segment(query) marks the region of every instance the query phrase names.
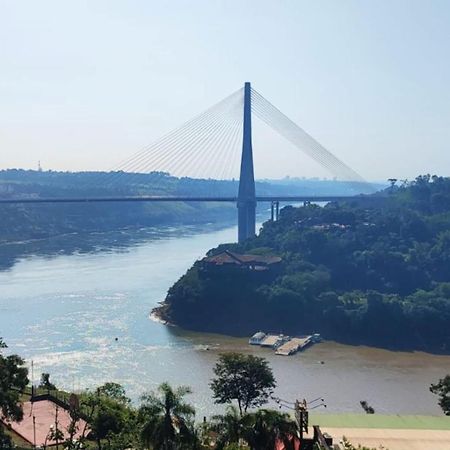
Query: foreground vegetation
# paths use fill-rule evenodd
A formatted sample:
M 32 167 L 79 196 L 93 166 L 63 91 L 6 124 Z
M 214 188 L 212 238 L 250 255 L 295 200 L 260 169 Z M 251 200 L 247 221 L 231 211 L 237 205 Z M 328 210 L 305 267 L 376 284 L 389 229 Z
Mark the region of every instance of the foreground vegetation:
M 229 249 L 237 253 L 274 254 L 284 258 L 280 269 L 256 273 L 236 268 L 211 270 L 199 261 L 169 290 L 164 306 L 158 310 L 164 319 L 189 329 L 248 335 L 260 329 L 281 331 L 288 334 L 320 332 L 325 338 L 352 343 L 363 343 L 377 346 L 450 352 L 450 223 L 450 178 L 423 176 L 408 184 L 388 191 L 383 202 L 363 201 L 328 204 L 325 208 L 310 204 L 302 208 L 285 207 L 278 222 L 265 222 L 258 237 L 241 244 L 222 245 L 210 251 L 209 256 Z
M 247 412 L 247 407 L 265 404 L 276 383 L 266 361 L 260 358 L 235 354 L 228 354 L 221 357 L 215 369 L 216 376 L 210 383 L 216 402 L 229 404 L 226 414 L 213 416 L 209 422 L 205 420 L 199 424 L 195 422 L 195 408 L 186 402 L 185 396 L 191 392 L 188 387 L 182 386 L 175 389 L 166 383 L 161 384 L 157 390 L 143 395 L 139 406 L 134 408 L 121 385 L 114 383 L 107 383 L 92 391 L 86 391 L 79 395 L 79 402 L 68 406 L 72 420 L 67 430 L 50 429 L 49 439 L 53 440 L 57 437 L 62 447 L 70 449 L 92 448 L 114 450 L 132 449 L 191 450 L 211 448 L 220 449 L 236 449 L 273 450 L 276 440 L 287 441 L 297 430 L 297 424 L 286 414 L 269 410 Z M 27 370 L 22 367 L 24 361 L 16 355 L 5 357 L 0 354 L 0 407 L 3 415 L 12 420 L 20 421 L 23 415 L 20 404 L 20 394 L 28 383 Z M 40 389 L 54 389 L 48 374 L 42 374 Z M 0 426 L 1 448 L 11 448 L 12 443 Z M 88 422 L 89 428 L 80 429 L 79 421 L 82 417 Z M 240 411 L 230 404 L 236 400 Z M 82 437 L 74 439 L 78 431 Z M 62 431 L 68 431 L 65 438 Z
M 121 450 L 127 449 L 146 450 L 204 450 L 208 449 L 225 450 L 274 450 L 276 441 L 284 443 L 286 450 L 293 450 L 292 437 L 298 434 L 298 423 L 285 413 L 268 409 L 248 409 L 265 405 L 276 384 L 271 368 L 263 358 L 232 353 L 219 356 L 210 385 L 216 403 L 227 405 L 225 414 L 212 416 L 208 422 L 205 417 L 202 421 L 195 420 L 195 408 L 184 399 L 191 391 L 186 385 L 175 388 L 163 382 L 157 390 L 144 394 L 139 405 L 133 405 L 120 384 L 109 382 L 99 387 L 79 394 L 77 401 L 66 404 L 72 420 L 66 430 L 50 427 L 48 441 L 57 440 L 61 447 L 70 450 L 88 449 Z M 3 417 L 19 422 L 23 416 L 21 401 L 28 382 L 27 369 L 23 367 L 24 361 L 17 355 L 4 356 L 0 350 L 0 410 Z M 9 449 L 14 447 L 10 436 L 0 423 L 0 448 Z M 55 387 L 51 382 L 49 374 L 42 374 L 39 390 L 51 392 Z M 87 420 L 88 427 L 81 425 L 80 419 Z M 7 348 L 0 338 L 1 349 Z M 346 442 L 348 449 L 357 448 Z
M 257 450 L 273 449 L 276 439 L 287 440 L 296 430 L 296 424 L 288 415 L 271 410 L 247 411 L 249 407 L 259 406 L 266 403 L 275 386 L 272 370 L 262 358 L 231 353 L 222 355 L 215 369 L 215 377 L 211 382 L 211 388 L 216 402 L 230 405 L 226 413 L 212 417 L 209 422 L 205 420 L 199 424 L 195 422 L 195 408 L 186 402 L 185 397 L 192 391 L 184 385 L 174 389 L 167 383 L 161 384 L 157 390 L 144 394 L 139 405 L 133 406 L 123 387 L 115 383 L 107 383 L 92 391 L 86 391 L 79 395 L 78 401 L 67 404 L 72 420 L 67 430 L 49 429 L 49 440 L 57 439 L 64 448 L 71 449 L 92 448 L 114 450 L 133 449 L 190 450 L 212 448 L 220 449 L 245 448 Z M 22 421 L 23 415 L 21 404 L 22 396 L 28 383 L 27 369 L 23 367 L 24 361 L 17 355 L 4 356 L 0 351 L 0 410 L 3 416 L 14 421 Z M 42 374 L 39 389 L 51 391 L 56 387 L 51 383 L 49 374 Z M 0 425 L 0 448 L 11 448 L 12 442 Z M 85 419 L 89 426 L 80 429 L 80 418 Z M 7 348 L 0 339 L 1 349 Z M 240 410 L 231 405 L 235 401 Z M 80 437 L 75 440 L 74 436 L 79 433 Z

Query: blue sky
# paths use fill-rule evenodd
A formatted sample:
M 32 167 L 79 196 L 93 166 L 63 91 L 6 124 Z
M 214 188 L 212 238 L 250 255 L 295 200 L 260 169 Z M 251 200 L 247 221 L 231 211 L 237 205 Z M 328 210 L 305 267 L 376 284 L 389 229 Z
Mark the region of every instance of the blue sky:
M 184 0 L 159 1 L 139 0 L 84 0 L 70 1 L 0 0 L 0 168 L 15 167 L 35 168 L 40 159 L 44 168 L 70 170 L 107 169 L 240 87 L 244 81 L 251 81 L 254 87 L 331 151 L 368 179 L 409 178 L 427 172 L 449 175 L 450 159 L 450 2 L 443 0 L 418 1 L 282 0 Z M 305 160 L 292 167 L 292 161 L 278 153 L 277 171 L 273 170 L 274 164 L 261 161 L 256 170 L 256 176 L 303 175 L 327 175 Z

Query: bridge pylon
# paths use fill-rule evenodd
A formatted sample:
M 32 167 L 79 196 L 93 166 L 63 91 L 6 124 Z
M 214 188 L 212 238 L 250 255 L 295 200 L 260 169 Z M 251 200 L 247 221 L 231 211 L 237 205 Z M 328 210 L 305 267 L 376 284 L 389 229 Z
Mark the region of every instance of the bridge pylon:
M 252 141 L 251 108 L 251 86 L 250 82 L 246 82 L 244 88 L 243 126 L 243 141 L 241 161 L 238 197 L 237 205 L 238 211 L 238 242 L 240 243 L 255 236 L 256 230 L 256 199 L 255 186 Z

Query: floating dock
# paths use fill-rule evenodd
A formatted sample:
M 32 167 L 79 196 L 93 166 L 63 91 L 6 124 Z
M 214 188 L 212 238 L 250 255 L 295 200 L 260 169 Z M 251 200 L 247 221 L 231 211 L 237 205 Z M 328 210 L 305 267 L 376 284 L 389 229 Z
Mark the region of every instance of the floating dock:
M 291 355 L 297 352 L 302 350 L 312 342 L 312 336 L 308 336 L 301 338 L 293 338 L 288 341 L 279 347 L 277 349 L 275 353 L 278 355 L 287 356 Z
M 260 331 L 254 335 L 249 339 L 249 344 L 275 349 L 275 354 L 283 356 L 289 356 L 303 350 L 312 343 L 320 342 L 321 338 L 319 334 L 316 334 L 298 337 L 291 337 L 280 334 L 279 335 L 273 334 L 267 334 Z
M 261 348 L 262 347 L 269 347 L 273 349 L 275 349 L 284 344 L 289 337 L 282 335 L 266 335 L 265 339 L 260 343 Z

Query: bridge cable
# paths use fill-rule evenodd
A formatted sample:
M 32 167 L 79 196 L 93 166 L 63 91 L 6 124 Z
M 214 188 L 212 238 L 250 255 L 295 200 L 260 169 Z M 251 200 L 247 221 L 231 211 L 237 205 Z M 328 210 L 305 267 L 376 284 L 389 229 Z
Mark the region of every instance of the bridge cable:
M 224 167 L 226 173 L 226 177 L 231 180 L 239 176 L 239 172 L 240 156 L 242 150 L 243 140 L 243 123 L 241 119 L 232 140 L 230 147 L 230 153 L 229 158 L 227 162 Z
M 203 151 L 199 153 L 198 158 L 190 160 L 186 168 L 186 173 L 189 174 L 191 170 L 195 171 L 190 175 L 194 178 L 214 178 L 214 175 L 211 170 L 211 161 L 218 158 L 218 153 L 221 149 L 221 142 L 229 135 L 230 123 L 225 123 L 221 132 L 217 134 L 213 140 L 208 140 L 207 145 L 204 146 Z M 205 166 L 208 169 L 204 170 Z
M 203 126 L 216 117 L 220 115 L 221 111 L 226 107 L 229 102 L 242 95 L 243 88 L 241 88 L 194 118 L 188 121 L 180 127 L 170 132 L 157 141 L 150 145 L 145 147 L 135 154 L 128 158 L 124 161 L 115 166 L 114 171 L 107 174 L 113 176 L 107 177 L 107 181 L 111 183 L 118 180 L 123 174 L 124 170 L 141 170 L 143 162 L 147 161 L 148 156 L 160 154 L 170 146 L 170 153 L 177 149 L 177 144 L 185 144 L 185 139 L 189 136 L 196 132 L 200 132 Z M 104 181 L 105 177 L 101 177 Z
M 183 138 L 186 134 L 182 133 L 189 133 L 201 123 L 205 120 L 209 120 L 210 117 L 214 117 L 221 108 L 229 102 L 229 101 L 242 91 L 242 87 L 241 89 L 233 93 L 224 99 L 220 101 L 202 113 L 191 119 L 176 129 L 170 132 L 155 142 L 146 147 L 144 152 L 140 152 L 132 156 L 115 167 L 123 169 L 122 170 L 128 166 L 127 162 L 131 160 L 136 160 L 137 157 L 144 156 L 144 157 L 148 156 L 148 151 L 158 150 Z
M 268 125 L 282 136 L 286 138 L 282 131 L 288 124 L 279 121 L 281 117 L 273 116 L 272 111 L 268 110 L 265 104 L 261 103 L 257 98 L 253 103 L 253 109 L 257 117 L 264 121 Z M 333 171 L 338 171 L 338 166 L 334 162 L 329 160 L 319 153 L 314 155 L 308 155 L 314 158 L 321 165 Z M 298 142 L 290 142 L 297 146 L 298 146 Z M 287 140 L 291 141 L 290 139 Z
M 215 153 L 217 155 L 212 159 L 212 163 L 210 171 L 211 175 L 211 178 L 219 179 L 221 170 L 225 161 L 230 150 L 229 144 L 228 144 L 233 134 L 233 128 L 238 125 L 236 123 L 238 119 L 234 122 L 229 125 L 229 131 L 219 144 L 217 149 Z
M 374 192 L 373 187 L 356 172 L 340 160 L 327 150 L 319 143 L 280 111 L 260 94 L 256 90 L 252 89 L 254 111 L 257 116 L 273 129 L 300 149 L 334 174 L 338 173 L 354 189 L 358 186 L 359 188 L 364 187 L 366 191 Z
M 354 176 L 354 173 L 349 175 L 348 170 L 343 170 L 343 164 L 338 160 L 331 160 L 322 154 L 318 153 L 312 153 L 307 151 L 306 153 L 310 155 L 314 159 L 333 173 L 338 174 L 346 183 L 351 185 L 353 189 L 361 188 L 362 187 L 367 191 L 370 185 L 366 182 Z M 256 105 L 256 114 L 260 113 L 260 118 L 286 138 L 287 138 L 298 147 L 299 147 L 304 151 L 310 147 L 311 142 L 305 144 L 305 141 L 298 141 L 288 138 L 282 130 L 286 127 L 286 123 L 277 126 L 273 119 L 263 116 L 263 115 Z M 313 146 L 313 151 L 317 151 L 317 146 Z M 287 132 L 292 134 L 292 130 L 288 129 Z M 357 178 L 356 183 L 353 179 Z M 294 130 L 296 133 L 298 130 Z
M 209 160 L 214 156 L 211 151 L 212 147 L 220 140 L 222 136 L 226 135 L 228 126 L 226 122 L 222 121 L 215 130 L 215 133 L 210 133 L 203 137 L 202 141 L 196 150 L 196 154 L 191 155 L 187 152 L 178 160 L 176 165 L 172 168 L 172 172 L 176 177 L 176 172 L 181 169 L 186 162 L 184 168 L 185 176 L 189 176 L 189 173 L 195 163 L 198 170 L 198 165 Z
M 242 120 L 242 113 L 243 102 L 237 105 L 231 112 L 236 116 L 235 120 L 230 122 L 227 129 L 231 130 L 225 134 L 220 141 L 214 144 L 218 147 L 212 152 L 210 152 L 212 160 L 217 163 L 214 167 L 210 167 L 205 171 L 208 175 L 208 179 L 209 178 L 215 177 L 216 173 L 215 174 L 216 167 L 222 159 L 222 155 L 227 153 L 227 136 L 230 137 L 233 133 L 233 127 L 238 125 L 235 123 Z M 208 163 L 207 158 L 204 158 L 201 165 L 198 167 L 198 171 L 203 172 L 205 166 Z
M 163 168 L 173 159 L 178 158 L 178 154 L 179 152 L 190 148 L 196 145 L 204 139 L 204 136 L 208 136 L 208 133 L 212 132 L 220 123 L 222 119 L 228 112 L 223 108 L 216 113 L 202 124 L 202 126 L 191 131 L 185 139 L 173 148 L 165 149 L 165 153 L 157 156 L 156 160 L 152 160 L 148 161 L 143 168 L 145 170 L 153 166 L 153 168 Z
M 118 177 L 122 176 L 123 172 L 128 170 L 135 172 L 138 167 L 140 162 L 150 154 L 160 151 L 165 145 L 172 142 L 172 143 L 184 138 L 187 132 L 193 128 L 199 126 L 206 117 L 207 114 L 211 114 L 211 109 L 215 109 L 218 105 L 215 105 L 207 111 L 199 116 L 189 121 L 178 129 L 171 132 L 160 140 L 157 141 L 149 146 L 145 147 L 141 150 L 127 159 L 121 165 L 115 166 L 115 171 L 109 173 L 112 175 L 108 181 L 116 181 Z
M 236 141 L 239 133 L 242 134 L 242 118 L 236 120 L 236 125 L 227 143 L 229 150 L 227 153 L 227 156 L 222 165 L 222 170 L 220 175 L 221 179 L 231 179 L 231 176 L 228 175 L 229 173 L 234 171 L 234 166 L 233 168 L 234 162 L 233 157 L 235 153 L 236 147 Z

